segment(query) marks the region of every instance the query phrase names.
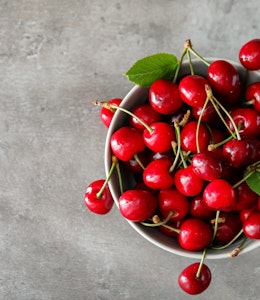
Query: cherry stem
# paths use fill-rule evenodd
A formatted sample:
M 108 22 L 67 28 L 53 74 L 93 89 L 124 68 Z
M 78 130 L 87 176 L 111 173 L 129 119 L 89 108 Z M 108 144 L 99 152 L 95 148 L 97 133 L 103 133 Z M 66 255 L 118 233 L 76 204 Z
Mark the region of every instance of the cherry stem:
M 245 244 L 248 239 L 249 238 L 245 236 L 244 238 L 238 247 L 237 247 L 230 253 L 230 257 L 233 258 L 237 256 L 242 250 L 243 249 Z
M 205 248 L 204 248 L 202 256 L 199 267 L 198 268 L 196 275 L 196 278 L 200 278 L 201 274 L 201 270 L 203 266 L 205 258 L 206 258 L 206 253 L 207 249 Z
M 256 172 L 258 172 L 258 169 L 257 168 L 259 167 L 260 161 L 257 161 L 257 162 L 253 164 L 248 167 L 249 171 L 244 177 L 232 186 L 234 189 L 240 185 L 242 183 L 247 180 L 250 176 Z
M 175 158 L 172 165 L 169 170 L 170 173 L 173 172 L 178 162 L 179 156 L 180 158 L 181 150 L 181 144 L 180 131 L 179 124 L 176 122 L 174 122 L 175 131 L 177 140 L 177 143 L 172 142 L 173 151 L 176 147 L 175 145 L 177 144 L 177 149 L 176 153 Z
M 191 45 L 188 49 L 189 53 L 190 51 L 191 53 L 205 64 L 208 66 L 211 64 L 203 58 L 198 52 L 194 50 L 192 46 Z
M 194 73 L 194 68 L 193 68 L 191 56 L 189 51 L 188 50 L 187 54 L 189 62 L 189 64 L 191 75 L 194 75 L 195 71 Z
M 201 123 L 202 117 L 207 105 L 210 100 L 210 98 L 208 94 L 207 93 L 207 97 L 201 111 L 200 115 L 198 119 L 196 131 L 196 143 L 197 153 L 200 153 L 199 136 L 199 128 Z
M 218 228 L 220 212 L 218 209 L 216 212 L 215 221 L 213 234 L 211 243 L 213 243 L 214 240 L 216 236 Z
M 228 112 L 214 96 L 211 88 L 207 83 L 205 86 L 205 89 L 207 96 L 211 102 L 215 110 L 223 123 L 227 129 L 234 138 L 241 139 L 236 125 L 234 121 Z M 230 120 L 234 128 L 236 135 L 236 137 L 234 134 L 227 124 L 225 120 L 220 112 L 218 106 L 217 108 L 217 104 L 227 116 Z
M 122 107 L 112 103 L 98 101 L 94 101 L 96 102 L 92 102 L 96 105 L 100 105 L 108 109 L 114 109 L 122 111 L 127 114 L 133 117 L 134 118 L 144 126 L 148 131 L 151 135 L 153 133 L 153 129 L 146 123 L 140 118 L 134 114 L 130 111 Z
M 220 247 L 213 247 L 212 245 L 211 249 L 216 250 L 222 250 L 228 247 L 234 243 L 243 233 L 244 232 L 243 229 L 243 227 L 239 232 L 231 241 L 224 245 Z
M 134 157 L 136 161 L 144 171 L 145 168 L 138 156 L 137 152 L 134 156 Z
M 165 225 L 171 218 L 174 213 L 174 211 L 170 211 L 167 217 L 164 221 L 160 221 L 155 223 L 152 223 L 140 222 L 142 225 L 150 227 L 156 227 Z
M 179 73 L 181 65 L 185 56 L 187 53 L 188 46 L 189 42 L 189 40 L 187 40 L 186 42 L 185 40 L 184 47 L 184 48 L 178 63 L 177 66 L 176 70 L 174 75 L 173 82 L 176 83 Z
M 104 190 L 106 186 L 112 175 L 115 168 L 118 163 L 118 159 L 114 156 L 112 156 L 112 164 L 107 177 L 101 188 L 97 194 L 96 195 L 97 198 L 99 199 L 101 197 Z
M 121 172 L 119 163 L 116 164 L 116 170 L 117 170 L 119 185 L 121 195 L 123 192 L 123 185 Z

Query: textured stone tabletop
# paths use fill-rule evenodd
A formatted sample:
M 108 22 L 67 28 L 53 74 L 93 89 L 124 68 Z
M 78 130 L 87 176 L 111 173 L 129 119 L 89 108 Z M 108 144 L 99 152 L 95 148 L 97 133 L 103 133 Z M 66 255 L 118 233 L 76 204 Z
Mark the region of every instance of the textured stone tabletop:
M 190 37 L 195 48 L 205 56 L 220 57 L 236 60 L 239 48 L 245 42 L 259 36 L 260 29 L 259 16 L 260 2 L 256 0 L 243 1 L 221 0 L 181 1 L 159 0 L 108 1 L 22 0 L 0 0 L 0 259 L 0 299 L 16 300 L 96 300 L 191 299 L 178 288 L 177 277 L 181 270 L 193 260 L 173 255 L 152 245 L 136 233 L 119 214 L 115 206 L 107 216 L 97 216 L 86 210 L 83 203 L 85 188 L 91 181 L 104 177 L 104 147 L 106 130 L 99 119 L 99 108 L 92 105 L 90 100 L 123 97 L 133 85 L 122 75 L 139 58 L 159 52 L 168 52 L 180 55 L 185 40 Z M 208 262 L 213 278 L 210 286 L 205 292 L 193 299 L 258 299 L 260 292 L 260 274 L 259 251 L 255 251 L 235 258 Z

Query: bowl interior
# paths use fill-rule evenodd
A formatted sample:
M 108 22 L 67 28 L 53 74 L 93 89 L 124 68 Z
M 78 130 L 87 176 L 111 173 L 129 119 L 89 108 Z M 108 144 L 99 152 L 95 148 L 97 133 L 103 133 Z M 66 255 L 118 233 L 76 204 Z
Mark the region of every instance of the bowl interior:
M 175 239 L 162 234 L 158 229 L 144 226 L 143 225 L 126 220 L 137 232 L 147 240 L 157 246 L 165 250 L 175 254 L 187 257 L 201 259 L 201 252 L 191 252 L 181 248 Z M 105 147 L 105 169 L 107 175 L 111 165 L 111 156 L 110 139 L 113 132 L 124 125 L 128 125 L 128 115 L 118 110 L 115 114 L 108 130 Z M 138 86 L 134 86 L 123 100 L 121 106 L 129 110 L 133 109 L 137 105 L 146 102 L 148 98 L 148 88 Z M 227 258 L 230 252 L 240 244 L 240 240 L 223 250 L 218 251 L 209 249 L 207 252 L 207 258 L 214 259 Z M 116 173 L 115 171 L 109 182 L 109 186 L 114 200 L 118 207 L 118 199 L 120 196 L 120 190 Z M 124 190 L 132 188 L 135 182 L 130 173 L 121 168 L 124 186 Z M 200 61 L 193 59 L 193 67 L 196 74 L 205 75 L 207 71 L 207 66 Z M 260 240 L 250 240 L 241 253 L 246 253 L 260 246 Z M 247 84 L 257 81 L 260 81 L 260 72 L 249 72 L 246 78 Z M 179 76 L 190 74 L 189 62 L 184 62 L 181 67 Z M 238 62 L 230 61 L 239 72 L 242 79 L 245 79 L 245 70 Z M 213 62 L 218 58 L 210 58 L 206 61 Z

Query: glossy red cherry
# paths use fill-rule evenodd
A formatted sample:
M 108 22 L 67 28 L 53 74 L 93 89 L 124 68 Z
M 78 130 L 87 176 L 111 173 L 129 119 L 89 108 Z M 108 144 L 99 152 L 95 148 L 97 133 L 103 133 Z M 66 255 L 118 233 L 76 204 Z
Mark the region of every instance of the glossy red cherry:
M 203 106 L 205 102 L 207 97 L 205 89 L 205 85 L 207 85 L 208 81 L 203 77 L 199 75 L 188 75 L 181 79 L 181 80 L 179 84 L 179 89 L 180 95 L 182 99 L 184 102 L 192 107 L 201 107 Z
M 246 88 L 245 97 L 248 102 L 252 102 L 252 105 L 254 109 L 255 110 L 259 112 L 260 112 L 260 82 L 254 82 Z
M 176 187 L 180 193 L 186 196 L 194 196 L 200 194 L 204 186 L 204 180 L 202 179 L 194 173 L 192 166 L 191 165 L 187 167 L 182 169 L 177 170 L 174 176 L 174 182 Z
M 223 155 L 226 160 L 232 167 L 237 168 L 241 168 L 247 165 L 248 159 L 248 158 L 250 154 L 249 149 L 250 151 L 249 144 L 245 141 L 247 140 L 231 140 L 227 142 L 226 142 L 224 146 L 223 147 Z
M 115 112 L 113 109 L 109 109 L 105 107 L 102 107 L 100 111 L 100 117 L 103 123 L 107 128 L 109 127 Z M 108 103 L 117 105 L 119 106 L 121 104 L 122 100 L 121 98 L 116 98 L 109 100 Z
M 260 113 L 251 108 L 247 108 L 239 107 L 240 108 L 233 109 L 230 113 L 231 118 L 233 119 L 237 127 L 241 126 L 240 127 L 239 134 L 240 132 L 241 137 L 259 137 L 260 135 Z M 229 127 L 234 132 L 234 128 L 232 123 L 230 119 L 227 119 L 227 123 Z
M 220 162 L 217 158 L 212 152 L 208 151 L 203 151 L 205 152 L 197 153 L 193 156 L 191 164 L 193 170 L 196 175 L 205 180 L 210 181 L 214 179 L 220 178 L 222 173 L 222 166 Z
M 180 274 L 178 278 L 178 283 L 182 290 L 191 295 L 196 295 L 201 293 L 205 290 L 207 289 L 210 284 L 211 280 L 211 274 L 210 270 L 207 265 L 203 264 L 200 272 L 200 276 L 198 278 L 197 276 L 197 272 L 200 265 L 200 263 L 193 263 L 184 269 Z
M 216 60 L 208 66 L 207 77 L 208 81 L 214 92 L 232 100 L 234 102 L 239 99 L 241 91 L 241 81 L 238 72 L 232 64 L 224 60 Z
M 160 213 L 163 217 L 163 218 L 167 218 L 170 212 L 174 212 L 170 220 L 172 221 L 176 221 L 181 220 L 186 216 L 189 210 L 189 203 L 188 198 L 183 195 L 175 188 L 173 188 L 169 189 L 161 190 L 158 195 L 158 206 Z
M 135 107 L 132 111 L 133 114 L 144 121 L 147 125 L 149 125 L 155 122 L 159 122 L 161 119 L 161 114 L 154 110 L 149 104 L 145 103 L 143 104 L 141 104 Z M 130 116 L 129 121 L 130 126 L 131 126 L 142 131 L 145 129 L 144 125 L 140 123 L 137 119 L 132 116 Z
M 180 135 L 181 139 L 181 145 L 184 151 L 190 151 L 194 153 L 198 152 L 196 140 L 196 132 L 198 124 L 198 122 L 196 121 L 190 121 L 185 125 L 181 131 Z M 207 150 L 210 140 L 211 139 L 210 134 L 206 126 L 202 123 L 199 126 L 198 140 L 199 150 L 202 151 Z
M 129 161 L 136 153 L 144 151 L 145 147 L 145 146 L 142 133 L 138 130 L 129 126 L 123 126 L 118 129 L 112 134 L 110 142 L 112 153 L 119 159 L 123 161 Z
M 183 104 L 183 102 L 179 94 L 179 90 L 178 85 L 171 81 L 163 79 L 157 79 L 151 86 L 149 90 L 149 101 L 154 110 L 164 115 L 173 113 L 179 110 Z
M 150 162 L 146 167 L 143 173 L 143 180 L 145 184 L 149 187 L 153 189 L 159 190 L 160 189 L 167 189 L 172 187 L 174 183 L 174 177 L 172 173 L 170 172 L 170 168 L 172 165 L 172 161 L 166 158 L 162 158 Z
M 108 186 L 107 184 L 101 194 L 100 192 L 105 182 L 106 181 L 101 179 L 93 182 L 89 184 L 86 190 L 84 198 L 84 202 L 87 208 L 92 212 L 98 214 L 105 214 L 109 212 L 113 206 L 114 202 Z
M 203 197 L 204 201 L 208 207 L 214 210 L 219 210 L 228 211 L 232 210 L 235 206 L 236 202 L 235 192 L 233 188 L 229 182 L 223 179 L 216 179 L 212 181 L 205 187 L 203 194 Z
M 200 219 L 194 218 L 186 218 L 181 224 L 178 239 L 180 246 L 184 249 L 191 251 L 198 251 L 203 249 L 209 245 L 212 239 L 213 231 L 213 230 L 209 224 L 204 221 Z
M 257 205 L 256 204 L 248 208 L 242 209 L 239 211 L 239 215 L 242 222 L 243 224 L 249 216 L 250 215 L 253 213 L 258 211 L 259 210 Z
M 248 238 L 253 239 L 260 239 L 260 212 L 259 211 L 251 213 L 245 221 L 243 225 L 243 229 L 244 233 Z
M 259 70 L 260 68 L 260 39 L 253 39 L 249 41 L 242 46 L 239 52 L 239 59 L 241 63 L 246 69 L 251 70 Z
M 193 197 L 192 197 L 190 201 L 189 214 L 191 217 L 209 220 L 215 217 L 215 212 L 208 207 L 203 200 L 203 196 L 201 194 Z
M 250 188 L 249 187 L 246 182 L 243 182 L 235 188 L 236 200 L 236 204 L 234 208 L 234 210 L 240 211 L 240 210 L 249 208 L 256 204 L 258 200 L 258 195 Z
M 172 142 L 176 140 L 175 132 L 173 127 L 169 124 L 165 122 L 157 122 L 150 125 L 151 131 L 147 130 L 146 128 L 143 132 L 143 137 L 145 145 L 151 150 L 155 152 L 166 152 L 172 149 Z
M 146 190 L 127 190 L 120 196 L 118 201 L 121 214 L 128 220 L 132 221 L 133 222 L 141 222 L 151 217 L 155 211 L 157 206 L 157 200 L 154 195 L 150 192 Z

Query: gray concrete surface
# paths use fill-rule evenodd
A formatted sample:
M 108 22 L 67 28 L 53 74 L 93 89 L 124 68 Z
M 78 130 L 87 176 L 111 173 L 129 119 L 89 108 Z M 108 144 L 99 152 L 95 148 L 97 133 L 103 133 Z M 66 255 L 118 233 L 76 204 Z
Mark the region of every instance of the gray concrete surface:
M 83 199 L 86 185 L 96 179 L 104 177 L 103 153 L 106 131 L 99 119 L 99 108 L 91 106 L 90 100 L 99 98 L 105 100 L 115 97 L 123 97 L 132 86 L 122 75 L 136 60 L 147 55 L 164 51 L 180 55 L 184 39 L 191 38 L 195 48 L 205 56 L 222 57 L 236 60 L 239 47 L 248 40 L 259 36 L 260 29 L 259 16 L 260 2 L 256 0 L 187 1 L 154 0 L 112 1 L 18 0 L 0 1 L 0 299 L 37 300 L 101 299 L 105 300 L 138 299 L 191 299 L 178 288 L 177 281 L 178 273 L 193 260 L 178 257 L 157 248 L 141 238 L 120 216 L 116 208 L 108 215 L 102 217 L 91 214 L 84 208 Z M 232 260 L 207 261 L 214 275 L 209 290 L 193 299 L 258 299 L 260 292 L 260 274 L 259 251 L 255 251 Z

